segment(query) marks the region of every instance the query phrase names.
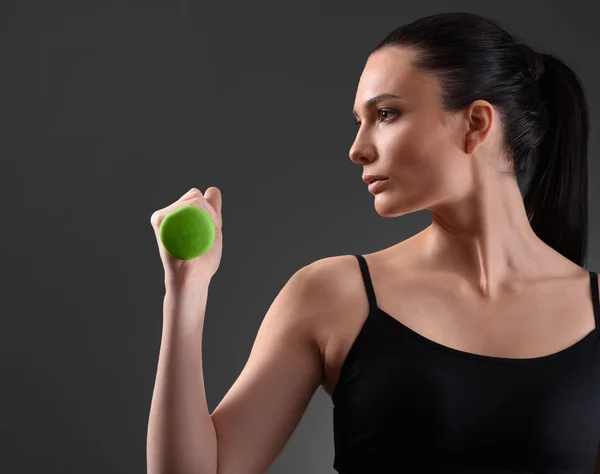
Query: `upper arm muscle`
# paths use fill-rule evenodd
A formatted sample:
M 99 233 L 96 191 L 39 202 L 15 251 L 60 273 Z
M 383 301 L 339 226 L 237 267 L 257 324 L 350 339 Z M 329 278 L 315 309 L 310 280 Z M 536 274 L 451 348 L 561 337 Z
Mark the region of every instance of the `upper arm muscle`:
M 239 376 L 211 415 L 217 435 L 218 474 L 242 474 L 264 473 L 282 450 L 297 426 L 315 392 L 323 381 L 323 364 L 320 348 L 316 337 L 315 324 L 328 298 L 326 286 L 327 280 L 319 269 L 320 263 L 331 259 L 323 259 L 299 270 L 291 277 L 273 301 L 260 326 L 247 362 Z

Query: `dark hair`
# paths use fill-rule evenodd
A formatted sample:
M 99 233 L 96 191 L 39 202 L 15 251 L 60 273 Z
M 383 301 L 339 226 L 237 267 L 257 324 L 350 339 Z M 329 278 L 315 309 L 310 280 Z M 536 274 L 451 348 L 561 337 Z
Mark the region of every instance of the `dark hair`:
M 525 173 L 530 173 L 524 204 L 531 227 L 540 239 L 567 258 L 581 266 L 586 261 L 588 230 L 588 186 L 587 149 L 589 129 L 589 115 L 585 94 L 577 74 L 554 55 L 536 53 L 528 46 L 519 42 L 494 21 L 473 13 L 455 12 L 436 14 L 420 18 L 391 32 L 372 52 L 395 46 L 415 48 L 417 55 L 413 66 L 418 70 L 434 73 L 440 81 L 443 107 L 449 111 L 465 110 L 475 100 L 482 99 L 491 103 L 496 109 L 505 130 L 503 151 L 511 160 L 510 175 L 520 181 Z

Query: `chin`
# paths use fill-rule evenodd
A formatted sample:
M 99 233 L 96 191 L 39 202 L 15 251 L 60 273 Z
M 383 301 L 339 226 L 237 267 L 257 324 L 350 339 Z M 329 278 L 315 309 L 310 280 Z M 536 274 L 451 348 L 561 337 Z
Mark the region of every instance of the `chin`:
M 376 205 L 376 210 L 378 214 L 382 217 L 386 218 L 390 218 L 399 217 L 403 215 L 409 214 L 419 209 L 402 209 L 394 208 L 394 209 L 386 207 L 387 208 L 381 208 Z
M 412 203 L 408 203 L 404 200 L 400 201 L 401 200 L 394 201 L 387 196 L 385 197 L 389 199 L 376 199 L 375 202 L 375 210 L 381 217 L 388 218 L 398 217 L 418 211 L 422 209 Z M 383 196 L 378 197 L 382 198 Z

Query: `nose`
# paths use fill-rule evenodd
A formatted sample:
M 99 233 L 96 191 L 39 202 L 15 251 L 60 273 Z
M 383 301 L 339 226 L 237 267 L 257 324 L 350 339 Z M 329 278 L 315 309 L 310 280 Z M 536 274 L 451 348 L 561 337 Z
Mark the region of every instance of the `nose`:
M 373 145 L 364 139 L 364 135 L 360 138 L 360 132 L 352 145 L 349 152 L 349 156 L 351 161 L 357 164 L 363 164 L 371 162 L 376 154 Z

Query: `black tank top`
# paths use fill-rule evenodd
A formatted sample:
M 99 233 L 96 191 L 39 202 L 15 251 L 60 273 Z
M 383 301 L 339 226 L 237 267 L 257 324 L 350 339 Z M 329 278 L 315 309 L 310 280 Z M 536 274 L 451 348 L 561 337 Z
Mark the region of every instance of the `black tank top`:
M 434 473 L 529 473 L 544 474 L 572 473 L 593 474 L 600 441 L 600 308 L 597 273 L 589 271 L 593 309 L 596 325 L 595 329 L 574 345 L 556 353 L 536 358 L 516 359 L 485 356 L 453 349 L 426 338 L 378 308 L 366 261 L 362 255 L 355 255 L 360 266 L 370 306 L 369 314 L 342 364 L 339 380 L 332 393 L 335 454 L 333 468 L 342 474 Z

